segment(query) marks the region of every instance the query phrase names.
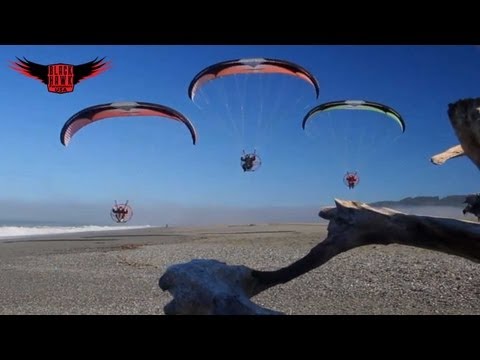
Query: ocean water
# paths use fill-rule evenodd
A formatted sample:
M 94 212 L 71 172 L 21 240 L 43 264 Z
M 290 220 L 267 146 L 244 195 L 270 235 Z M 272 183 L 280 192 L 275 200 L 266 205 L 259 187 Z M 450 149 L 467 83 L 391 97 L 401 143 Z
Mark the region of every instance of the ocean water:
M 221 208 L 217 209 L 185 209 L 182 213 L 182 219 L 168 219 L 168 224 L 172 226 L 200 226 L 218 224 L 278 223 L 307 222 L 328 224 L 328 221 L 318 217 L 318 212 L 320 207 L 274 208 L 238 210 Z M 137 229 L 146 228 L 153 226 L 166 226 L 155 218 L 146 219 L 150 225 L 138 225 L 107 223 L 97 223 L 93 221 L 88 223 L 76 223 L 61 221 L 55 222 L 15 220 L 0 219 L 0 242 L 5 239 L 16 238 L 27 238 L 31 236 L 105 231 Z M 393 209 L 407 214 L 451 218 L 461 220 L 477 221 L 476 217 L 470 214 L 462 215 L 462 207 L 432 206 L 392 206 Z
M 147 228 L 151 225 L 141 225 L 135 226 L 123 224 L 105 226 L 99 225 L 77 224 L 69 224 L 51 223 L 28 221 L 0 221 L 0 241 L 13 238 L 35 236 L 39 235 L 62 234 L 88 232 L 96 232 L 116 230 L 123 230 Z

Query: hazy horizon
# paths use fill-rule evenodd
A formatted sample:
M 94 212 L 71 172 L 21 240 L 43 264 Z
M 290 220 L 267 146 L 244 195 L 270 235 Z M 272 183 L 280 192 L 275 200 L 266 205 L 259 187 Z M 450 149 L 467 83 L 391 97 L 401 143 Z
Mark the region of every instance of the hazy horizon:
M 257 206 L 253 207 L 237 206 L 228 206 L 208 204 L 191 206 L 178 203 L 166 203 L 160 205 L 131 203 L 134 215 L 128 225 L 140 225 L 163 226 L 167 223 L 171 226 L 194 226 L 230 224 L 281 223 L 327 223 L 327 221 L 318 217 L 319 210 L 325 207 L 334 206 L 333 198 L 331 204 L 300 206 Z M 92 203 L 32 202 L 8 200 L 4 200 L 0 209 L 0 225 L 27 223 L 31 224 L 66 225 L 116 225 L 109 216 L 110 204 L 104 203 Z M 461 207 L 447 206 L 400 206 L 388 206 L 395 210 L 411 214 L 472 220 L 476 218 L 469 215 L 463 216 Z

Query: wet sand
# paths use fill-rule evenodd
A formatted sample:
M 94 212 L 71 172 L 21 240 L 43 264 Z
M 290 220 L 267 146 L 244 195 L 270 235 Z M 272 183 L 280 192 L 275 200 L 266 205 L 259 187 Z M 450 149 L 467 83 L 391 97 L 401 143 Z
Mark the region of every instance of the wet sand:
M 278 225 L 240 225 L 191 228 L 153 228 L 29 237 L 0 240 L 0 314 L 163 314 L 163 307 L 172 297 L 158 287 L 158 280 L 169 265 L 186 262 L 196 258 L 215 259 L 231 264 L 242 264 L 256 269 L 271 270 L 284 266 L 305 255 L 313 246 L 326 237 L 326 224 L 282 224 Z M 337 256 L 322 266 L 286 284 L 275 287 L 256 296 L 253 300 L 261 305 L 290 314 L 480 314 L 480 265 L 462 258 L 426 250 L 395 245 L 385 246 L 372 245 L 358 248 Z

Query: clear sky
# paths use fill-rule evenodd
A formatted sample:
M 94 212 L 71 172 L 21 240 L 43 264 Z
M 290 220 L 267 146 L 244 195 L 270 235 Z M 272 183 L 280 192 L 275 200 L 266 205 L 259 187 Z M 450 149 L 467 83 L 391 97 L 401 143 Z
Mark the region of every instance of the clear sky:
M 2 105 L 0 199 L 7 203 L 82 204 L 106 204 L 107 209 L 114 200 L 129 200 L 133 205 L 144 209 L 170 205 L 182 208 L 313 207 L 333 203 L 334 197 L 368 202 L 422 195 L 445 195 L 478 192 L 479 172 L 466 158 L 454 159 L 442 166 L 431 165 L 429 157 L 458 143 L 447 117 L 448 104 L 462 98 L 479 96 L 480 72 L 480 50 L 473 46 L 219 46 L 1 46 L 1 91 Z M 188 85 L 197 72 L 209 65 L 226 60 L 249 57 L 265 57 L 283 59 L 297 63 L 313 73 L 320 83 L 320 97 L 315 99 L 313 89 L 306 82 L 287 76 L 260 77 L 244 88 L 240 79 L 208 82 L 195 105 L 187 96 Z M 60 144 L 60 129 L 69 117 L 84 107 L 116 101 L 140 101 L 153 102 L 172 107 L 184 114 L 194 123 L 199 136 L 197 145 L 193 145 L 186 127 L 171 120 L 149 117 L 107 119 L 84 128 L 75 135 L 67 148 Z M 80 64 L 104 56 L 111 61 L 111 69 L 100 75 L 77 84 L 74 92 L 61 95 L 49 93 L 45 84 L 12 71 L 7 65 L 18 56 L 45 65 L 56 63 Z M 405 119 L 406 131 L 403 135 L 390 118 L 362 111 L 331 112 L 313 119 L 305 132 L 301 127 L 302 117 L 314 104 L 341 99 L 364 99 L 384 103 L 396 109 Z M 264 163 L 256 173 L 243 173 L 239 160 L 243 148 L 248 151 L 255 146 Z M 358 170 L 362 181 L 356 189 L 350 191 L 341 180 L 347 170 Z

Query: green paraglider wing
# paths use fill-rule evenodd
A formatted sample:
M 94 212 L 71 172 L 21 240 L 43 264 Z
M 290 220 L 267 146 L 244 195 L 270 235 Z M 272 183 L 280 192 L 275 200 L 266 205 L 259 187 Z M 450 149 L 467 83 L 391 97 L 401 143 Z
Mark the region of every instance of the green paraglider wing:
M 321 112 L 336 110 L 360 110 L 373 111 L 384 114 L 395 120 L 400 127 L 403 133 L 406 127 L 404 119 L 402 117 L 396 110 L 389 106 L 376 102 L 361 100 L 341 100 L 339 101 L 334 101 L 321 104 L 311 109 L 305 116 L 302 123 L 302 128 L 305 129 L 306 124 L 312 116 Z

